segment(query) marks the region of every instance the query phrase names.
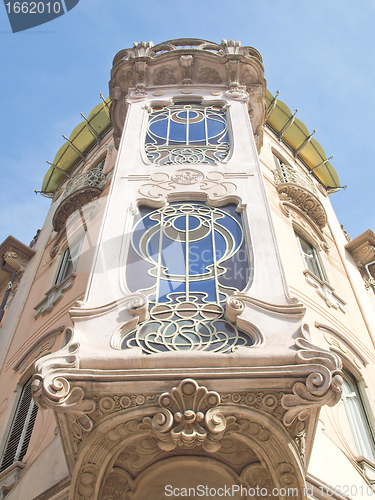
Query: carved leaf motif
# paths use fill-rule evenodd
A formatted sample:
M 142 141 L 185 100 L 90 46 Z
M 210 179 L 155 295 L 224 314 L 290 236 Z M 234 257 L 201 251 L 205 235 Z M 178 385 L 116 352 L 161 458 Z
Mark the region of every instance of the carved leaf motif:
M 218 84 L 222 83 L 222 79 L 220 78 L 219 74 L 214 68 L 206 67 L 202 67 L 200 70 L 198 79 L 200 83 L 213 84 Z
M 175 75 L 176 71 L 175 67 L 169 66 L 165 66 L 161 68 L 160 68 L 155 72 L 154 83 L 156 85 L 168 85 L 172 84 L 172 85 L 177 83 L 177 79 Z

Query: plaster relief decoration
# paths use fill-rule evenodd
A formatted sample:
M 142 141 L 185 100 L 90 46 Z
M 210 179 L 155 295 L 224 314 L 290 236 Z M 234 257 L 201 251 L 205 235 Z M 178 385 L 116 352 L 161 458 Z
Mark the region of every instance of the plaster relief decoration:
M 159 399 L 159 404 L 163 409 L 152 418 L 146 417 L 142 420 L 153 432 L 158 441 L 159 449 L 170 451 L 177 447 L 184 449 L 191 449 L 198 445 L 208 452 L 214 452 L 220 449 L 221 445 L 220 441 L 228 425 L 236 419 L 232 417 L 224 417 L 217 408 L 220 402 L 220 395 L 213 391 L 208 391 L 206 387 L 200 386 L 192 379 L 185 379 L 168 393 L 162 394 Z
M 180 58 L 180 63 L 183 73 L 183 78 L 182 83 L 186 85 L 191 84 L 192 80 L 193 59 L 193 55 L 182 55 Z
M 345 314 L 345 308 L 346 302 L 344 301 L 335 293 L 334 289 L 328 282 L 320 280 L 317 276 L 308 270 L 303 271 L 305 278 L 308 283 L 315 288 L 316 292 L 325 302 L 328 307 L 332 307 L 333 309 L 340 310 Z
M 311 178 L 304 172 L 290 165 L 280 164 L 273 172 L 275 180 L 276 188 L 279 193 L 281 199 L 290 201 L 298 207 L 310 217 L 315 224 L 321 229 L 327 224 L 327 216 L 323 206 L 319 199 L 317 190 Z
M 44 299 L 35 306 L 34 309 L 36 312 L 34 316 L 35 319 L 48 313 L 51 312 L 54 307 L 63 297 L 66 291 L 72 288 L 75 279 L 75 275 L 71 274 L 59 284 L 55 285 L 46 292 Z
M 131 175 L 124 178 L 133 181 L 149 181 L 141 185 L 138 189 L 139 194 L 146 199 L 161 201 L 165 202 L 170 193 L 181 192 L 191 192 L 190 186 L 193 186 L 207 195 L 207 199 L 211 201 L 222 200 L 226 197 L 235 193 L 237 188 L 235 183 L 226 181 L 229 179 L 242 179 L 250 176 L 241 172 L 228 174 L 216 171 L 206 173 L 192 169 L 186 168 L 177 170 L 172 174 L 161 172 L 154 173 L 149 176 Z
M 72 342 L 73 330 L 68 327 L 67 332 L 71 340 L 65 347 L 55 353 L 39 358 L 35 363 L 35 373 L 31 387 L 35 403 L 42 409 L 51 408 L 66 414 L 71 420 L 76 422 L 81 427 L 83 431 L 87 432 L 93 428 L 93 420 L 87 415 L 95 411 L 96 405 L 92 400 L 85 399 L 84 394 L 84 390 L 79 386 L 72 386 L 67 377 L 69 369 L 74 369 L 79 367 L 79 362 L 78 353 L 81 346 L 77 343 Z
M 265 118 L 265 106 L 264 102 L 266 87 L 264 77 L 264 70 L 260 54 L 254 49 L 250 47 L 242 47 L 240 42 L 236 42 L 223 40 L 221 44 L 217 44 L 198 39 L 177 39 L 154 46 L 151 42 L 135 43 L 133 48 L 120 51 L 114 58 L 110 84 L 111 112 L 111 119 L 114 126 L 115 147 L 118 148 L 127 110 L 127 96 L 137 97 L 137 93 L 147 96 L 146 91 L 150 86 L 153 90 L 158 86 L 203 85 L 212 85 L 224 90 L 232 90 L 236 93 L 239 89 L 240 77 L 242 68 L 243 80 L 246 86 L 240 89 L 241 96 L 248 99 L 248 107 L 253 130 L 259 149 L 262 145 L 262 128 Z M 196 159 L 196 153 L 184 151 L 183 156 L 192 161 Z M 137 84 L 134 90 L 134 80 Z M 142 71 L 138 68 L 142 65 Z
M 172 66 L 165 66 L 160 68 L 155 72 L 154 81 L 154 85 L 172 85 L 177 83 L 177 79 L 175 74 L 176 72 L 175 68 Z
M 55 346 L 57 340 L 66 327 L 62 326 L 53 329 L 46 332 L 42 335 L 27 348 L 26 352 L 18 359 L 16 363 L 13 367 L 13 370 L 23 373 L 30 364 L 42 355 L 45 355 L 47 350 L 48 351 L 57 346 Z
M 210 84 L 221 84 L 222 80 L 217 70 L 209 67 L 201 67 L 199 71 L 199 78 L 198 76 L 199 83 Z
M 59 206 L 57 208 L 52 221 L 53 227 L 56 232 L 62 231 L 65 227 L 67 219 L 75 212 L 92 201 L 100 195 L 104 187 L 106 180 L 106 174 L 104 174 L 101 167 L 93 168 L 76 176 L 66 184 L 65 190 Z
M 287 410 L 283 417 L 284 423 L 288 428 L 295 420 L 303 421 L 307 419 L 312 411 L 318 409 L 323 405 L 334 406 L 340 399 L 343 380 L 341 371 L 342 363 L 338 356 L 328 351 L 319 348 L 315 346 L 307 339 L 308 329 L 305 325 L 302 337 L 296 339 L 295 343 L 298 349 L 297 358 L 299 363 L 311 369 L 311 373 L 307 377 L 305 383 L 297 382 L 293 385 L 293 394 L 285 394 L 281 401 L 283 407 Z
M 352 255 L 360 271 L 365 284 L 366 288 L 372 288 L 375 292 L 375 235 L 372 230 L 368 230 L 363 233 L 348 243 L 347 243 L 345 247 Z
M 147 322 L 138 324 L 131 332 L 126 324 L 116 332 L 112 344 L 125 349 L 137 348 L 148 355 L 161 352 L 194 350 L 227 353 L 231 353 L 240 346 L 250 347 L 259 341 L 258 337 L 243 331 L 224 317 L 225 300 L 236 291 L 243 289 L 250 280 L 247 249 L 241 215 L 233 204 L 216 208 L 200 202 L 173 203 L 155 210 L 141 206 L 135 221 L 126 269 L 127 286 L 132 291 L 138 291 L 148 297 L 150 315 Z M 237 272 L 240 267 L 243 272 Z

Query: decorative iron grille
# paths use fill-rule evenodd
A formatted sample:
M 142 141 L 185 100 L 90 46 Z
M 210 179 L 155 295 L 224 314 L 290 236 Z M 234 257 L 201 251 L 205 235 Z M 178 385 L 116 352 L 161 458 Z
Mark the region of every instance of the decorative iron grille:
M 193 164 L 201 163 L 206 164 L 214 164 L 218 161 L 224 161 L 228 156 L 230 149 L 228 126 L 225 107 L 219 106 L 207 106 L 189 103 L 166 106 L 154 106 L 150 113 L 146 135 L 145 146 L 146 155 L 149 161 L 161 165 L 186 163 Z
M 277 185 L 288 183 L 292 183 L 304 188 L 305 188 L 314 194 L 317 194 L 317 190 L 312 179 L 308 175 L 301 171 L 289 165 L 282 163 L 280 163 L 273 172 L 275 181 Z
M 147 354 L 163 351 L 200 350 L 219 352 L 232 352 L 236 346 L 251 346 L 254 342 L 250 335 L 240 330 L 224 316 L 225 300 L 235 292 L 244 289 L 249 279 L 249 264 L 241 217 L 237 212 L 234 205 L 219 208 L 211 207 L 203 203 L 172 203 L 158 210 L 141 209 L 140 218 L 135 225 L 127 265 L 127 281 L 130 289 L 147 295 L 150 306 L 150 318 L 123 336 L 122 348 L 140 347 Z

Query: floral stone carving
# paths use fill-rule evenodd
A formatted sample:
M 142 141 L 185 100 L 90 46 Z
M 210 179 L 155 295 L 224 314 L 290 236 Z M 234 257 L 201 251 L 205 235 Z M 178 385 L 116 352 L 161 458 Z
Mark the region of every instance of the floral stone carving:
M 203 386 L 199 386 L 194 379 L 185 379 L 168 393 L 163 393 L 159 398 L 159 404 L 163 409 L 152 418 L 147 417 L 142 420 L 151 431 L 158 441 L 159 448 L 166 451 L 174 450 L 176 447 L 188 449 L 200 446 L 206 451 L 215 453 L 222 446 L 220 441 L 230 423 L 234 422 L 234 417 L 224 417 L 217 408 L 220 402 L 220 397 L 218 393 L 209 390 Z

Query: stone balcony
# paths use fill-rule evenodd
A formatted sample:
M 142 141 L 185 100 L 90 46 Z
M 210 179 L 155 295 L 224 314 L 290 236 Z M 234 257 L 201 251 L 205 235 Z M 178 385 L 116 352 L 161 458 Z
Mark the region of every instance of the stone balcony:
M 93 168 L 74 177 L 68 181 L 65 190 L 62 195 L 60 204 L 56 210 L 52 220 L 53 227 L 56 232 L 60 232 L 65 226 L 66 221 L 70 215 L 100 195 L 104 187 L 106 180 L 106 174 L 102 173 L 102 168 Z
M 327 224 L 327 217 L 324 209 L 319 199 L 318 191 L 313 181 L 308 174 L 289 165 L 281 164 L 273 171 L 276 187 L 282 200 L 287 200 L 295 205 L 308 215 L 318 226 L 321 230 Z

